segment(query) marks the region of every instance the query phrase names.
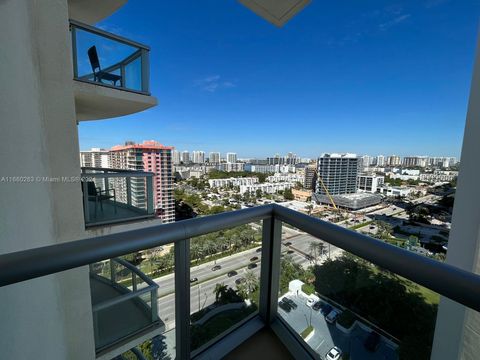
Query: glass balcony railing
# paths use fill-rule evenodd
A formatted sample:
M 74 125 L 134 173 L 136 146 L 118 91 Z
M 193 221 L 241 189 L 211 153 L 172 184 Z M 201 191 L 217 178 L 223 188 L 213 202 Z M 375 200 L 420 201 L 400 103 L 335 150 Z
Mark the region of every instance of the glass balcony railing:
M 297 359 L 353 359 L 430 360 L 440 295 L 476 317 L 480 308 L 480 276 L 385 243 L 361 234 L 277 205 L 272 204 L 103 236 L 101 242 L 96 237 L 47 247 L 0 255 L 0 287 L 91 264 L 91 278 L 124 293 L 107 298 L 92 297 L 92 314 L 95 334 L 98 355 L 125 348 L 125 340 L 132 349 L 128 353 L 129 358 L 142 351 L 146 357 L 159 359 L 222 358 L 263 329 L 269 329 Z M 108 310 L 116 314 L 104 328 L 101 324 L 101 312 Z M 155 322 L 161 325 L 146 334 L 141 328 Z M 132 305 L 141 300 L 141 305 L 126 308 L 126 297 Z M 117 339 L 125 339 L 117 346 Z M 120 311 L 114 307 L 124 305 Z
M 82 186 L 85 223 L 87 227 L 91 226 L 104 225 L 128 221 L 131 221 L 154 217 L 153 194 L 153 173 L 127 170 L 86 167 L 82 167 Z
M 70 20 L 70 25 L 72 40 L 74 75 L 75 80 L 93 83 L 99 85 L 150 95 L 149 88 L 149 47 L 125 38 L 77 21 Z

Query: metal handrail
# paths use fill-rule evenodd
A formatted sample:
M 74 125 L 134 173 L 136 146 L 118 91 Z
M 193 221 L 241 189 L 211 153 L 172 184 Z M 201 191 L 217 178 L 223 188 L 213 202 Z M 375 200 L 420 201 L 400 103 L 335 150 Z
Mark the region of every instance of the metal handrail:
M 270 204 L 257 207 L 245 209 L 171 223 L 153 226 L 125 232 L 69 242 L 0 255 L 0 287 L 81 266 L 141 250 L 171 243 L 181 243 L 185 239 L 265 219 L 271 219 L 283 221 L 327 242 L 343 249 L 428 288 L 436 292 L 475 310 L 480 312 L 480 276 L 453 266 L 430 259 L 341 227 L 275 204 Z
M 95 27 L 78 21 L 77 20 L 69 19 L 69 23 L 74 27 L 87 31 L 91 33 L 96 34 L 109 39 L 123 43 L 127 45 L 147 50 L 151 50 L 149 46 L 115 34 L 109 32 Z
M 97 177 L 97 178 L 118 177 L 153 177 L 155 174 L 152 172 L 139 171 L 135 170 L 105 168 L 89 167 L 82 167 L 82 176 Z M 103 173 L 88 173 L 89 170 L 94 171 L 103 171 Z

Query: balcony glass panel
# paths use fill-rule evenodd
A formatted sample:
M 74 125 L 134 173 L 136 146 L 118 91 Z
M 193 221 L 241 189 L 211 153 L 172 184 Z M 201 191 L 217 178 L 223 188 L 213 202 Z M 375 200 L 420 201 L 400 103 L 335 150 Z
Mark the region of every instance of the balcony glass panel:
M 261 223 L 252 223 L 192 238 L 190 244 L 191 270 L 190 278 L 191 346 L 192 351 L 198 350 L 210 343 L 247 319 L 258 313 L 260 286 L 261 248 Z
M 155 353 L 155 359 L 173 359 L 175 355 L 175 305 L 174 282 L 174 245 L 170 244 L 165 246 L 133 253 L 117 258 L 100 262 L 90 265 L 90 279 L 92 295 L 94 330 L 97 354 L 102 354 L 109 351 L 119 343 L 128 341 L 149 332 L 155 336 L 137 345 L 135 349 L 129 351 L 124 355 L 126 359 L 136 359 L 139 352 L 147 358 L 151 358 Z
M 101 85 L 138 92 L 149 93 L 148 75 L 149 71 L 148 66 L 148 47 L 122 37 L 88 25 L 72 21 L 71 24 L 73 47 L 74 69 L 74 76 L 76 80 L 91 82 Z
M 102 225 L 154 217 L 152 173 L 114 169 L 94 168 L 82 168 L 82 185 L 85 221 L 87 227 L 89 226 Z
M 282 236 L 278 314 L 295 334 L 308 345 L 314 355 L 322 359 L 330 359 L 327 354 L 343 353 L 344 358 L 357 359 L 408 359 L 429 360 L 430 356 L 439 298 L 438 294 L 409 280 L 387 271 L 369 262 L 315 237 L 284 224 L 282 231 Z

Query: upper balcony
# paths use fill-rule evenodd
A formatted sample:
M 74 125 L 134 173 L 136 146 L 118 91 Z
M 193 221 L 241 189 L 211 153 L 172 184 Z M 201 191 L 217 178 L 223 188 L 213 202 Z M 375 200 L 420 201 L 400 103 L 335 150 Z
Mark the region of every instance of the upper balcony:
M 157 100 L 150 95 L 149 76 L 149 47 L 139 43 L 74 20 L 70 20 L 70 27 L 72 39 L 72 52 L 74 80 L 73 84 L 74 88 L 76 115 L 78 121 L 103 119 L 121 116 L 143 111 L 157 104 Z
M 85 222 L 86 227 L 114 224 L 147 219 L 155 217 L 153 202 L 153 173 L 137 171 L 118 169 L 87 167 L 82 167 L 82 184 L 83 202 Z

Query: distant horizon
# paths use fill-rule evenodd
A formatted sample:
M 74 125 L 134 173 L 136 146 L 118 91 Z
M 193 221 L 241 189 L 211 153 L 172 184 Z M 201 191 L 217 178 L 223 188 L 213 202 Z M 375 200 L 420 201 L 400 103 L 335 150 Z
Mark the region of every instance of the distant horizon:
M 90 151 L 93 149 L 97 149 L 110 150 L 113 146 L 122 145 L 127 141 L 134 141 L 136 145 L 141 143 L 146 140 L 154 140 L 166 146 L 172 146 L 176 150 L 180 152 L 188 151 L 190 154 L 194 151 L 202 151 L 205 153 L 205 157 L 208 158 L 208 154 L 218 152 L 221 156 L 229 153 L 237 153 L 237 160 L 250 159 L 260 160 L 273 157 L 277 154 L 281 157 L 287 156 L 289 152 L 285 153 L 274 152 L 273 154 L 262 156 L 244 156 L 235 150 L 223 151 L 212 150 L 208 151 L 200 149 L 188 150 L 190 149 L 180 149 L 170 144 L 166 144 L 160 141 L 153 139 L 145 139 L 141 141 L 135 141 L 130 139 L 114 145 L 105 147 L 101 146 L 93 146 L 87 149 L 82 149 L 79 151 Z M 408 154 L 404 155 L 391 153 L 385 153 L 375 154 L 361 153 L 349 151 L 323 151 L 314 156 L 306 156 L 290 151 L 293 154 L 298 158 L 302 159 L 303 158 L 315 159 L 321 156 L 321 154 L 328 153 L 332 154 L 333 153 L 343 154 L 347 153 L 354 154 L 360 157 L 363 156 L 369 156 L 373 157 L 382 156 L 386 158 L 389 156 L 410 157 L 455 157 L 458 161 L 460 156 L 450 155 L 441 155 L 421 154 L 423 155 L 415 154 Z
M 142 112 L 110 120 L 79 122 L 80 148 L 110 147 L 128 139 L 159 139 L 162 144 L 184 149 L 225 152 L 235 151 L 244 158 L 260 158 L 290 151 L 312 159 L 324 152 L 336 152 L 343 149 L 360 155 L 397 154 L 402 157 L 414 154 L 460 158 L 476 42 L 480 5 L 479 1 L 427 0 L 397 4 L 389 1 L 354 2 L 348 5 L 314 1 L 282 28 L 275 27 L 236 2 L 207 0 L 200 2 L 128 2 L 110 17 L 95 26 L 150 46 L 150 92 L 159 100 L 159 105 Z

